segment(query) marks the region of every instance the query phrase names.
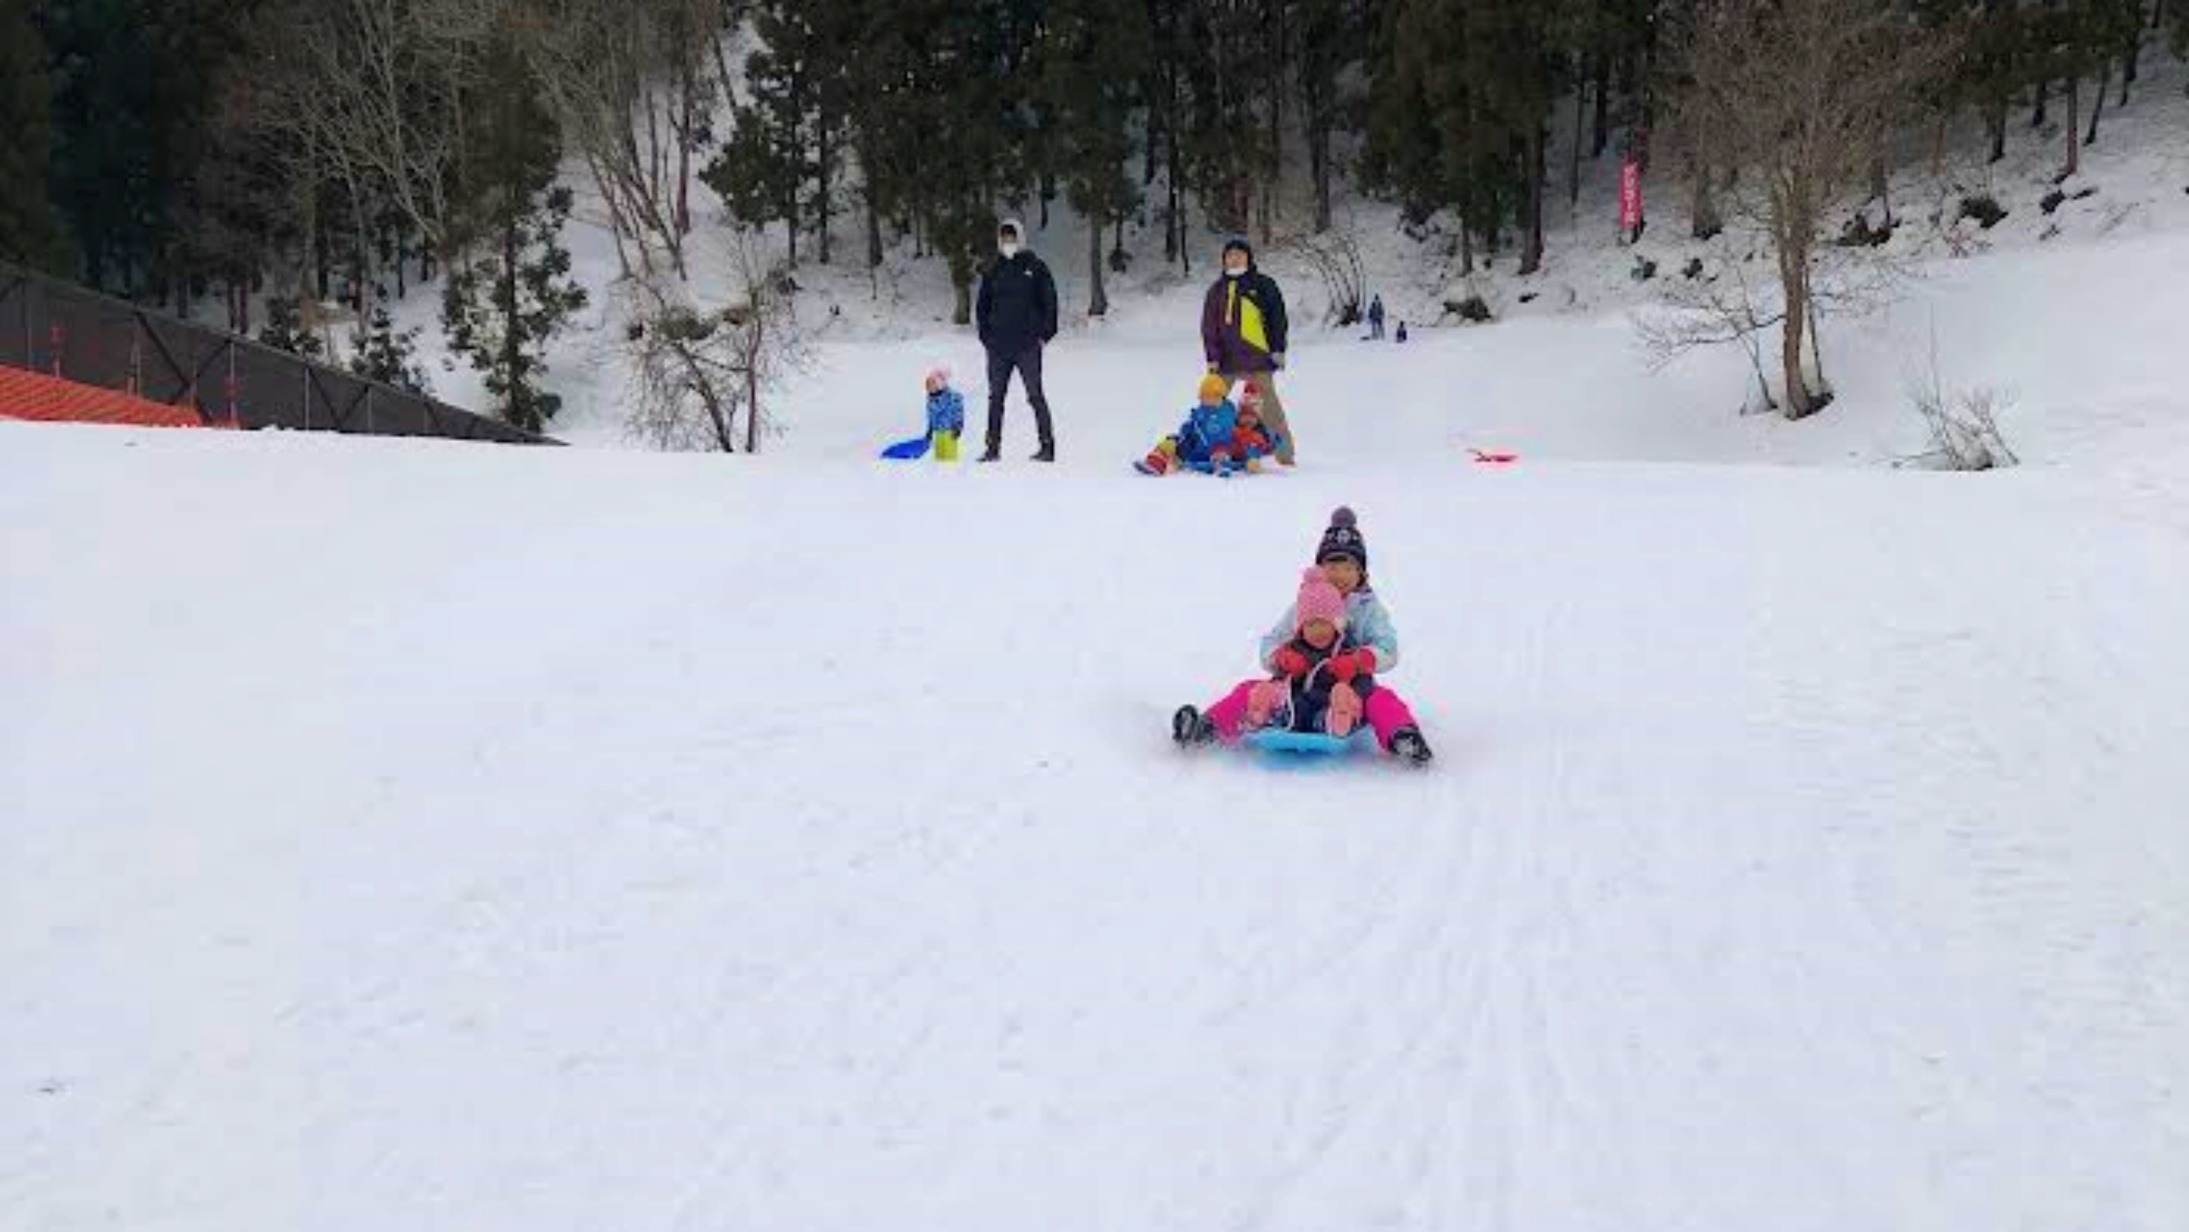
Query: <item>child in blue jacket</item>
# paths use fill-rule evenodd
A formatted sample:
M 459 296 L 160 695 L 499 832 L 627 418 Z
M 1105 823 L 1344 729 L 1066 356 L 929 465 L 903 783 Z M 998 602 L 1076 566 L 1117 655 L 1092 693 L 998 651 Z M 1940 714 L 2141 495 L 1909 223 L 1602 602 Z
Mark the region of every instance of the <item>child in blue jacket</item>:
M 1223 377 L 1211 373 L 1200 380 L 1198 402 L 1174 434 L 1165 437 L 1135 468 L 1148 475 L 1165 475 L 1186 466 L 1223 470 L 1232 463 L 1233 440 L 1238 426 L 1238 407 L 1229 399 L 1230 385 Z
M 927 427 L 932 453 L 937 462 L 955 462 L 958 458 L 958 443 L 964 427 L 964 403 L 961 395 L 950 386 L 950 373 L 946 367 L 938 365 L 928 371 L 925 378 Z

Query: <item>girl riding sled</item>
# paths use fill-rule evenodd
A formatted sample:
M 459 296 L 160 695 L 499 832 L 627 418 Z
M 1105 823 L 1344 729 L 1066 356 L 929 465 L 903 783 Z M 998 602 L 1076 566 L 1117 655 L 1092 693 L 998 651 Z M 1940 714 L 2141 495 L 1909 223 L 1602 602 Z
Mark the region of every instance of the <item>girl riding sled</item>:
M 1310 616 L 1330 617 L 1326 593 L 1303 584 L 1299 599 L 1261 640 L 1260 661 L 1269 676 L 1243 682 L 1204 712 L 1190 705 L 1180 708 L 1173 720 L 1173 739 L 1188 748 L 1216 742 L 1236 743 L 1246 732 L 1274 725 L 1280 713 L 1292 730 L 1322 730 L 1334 735 L 1350 734 L 1352 723 L 1342 721 L 1343 733 L 1332 728 L 1327 712 L 1349 713 L 1356 704 L 1382 749 L 1417 766 L 1428 764 L 1433 755 L 1405 701 L 1379 681 L 1368 679 L 1365 691 L 1355 683 L 1393 670 L 1399 661 L 1397 637 L 1391 619 L 1369 584 L 1367 548 L 1351 509 L 1335 509 L 1317 548 L 1316 563 L 1325 582 L 1341 599 L 1335 623 L 1344 639 L 1319 645 L 1309 635 Z M 1279 691 L 1257 687 L 1280 683 L 1286 703 L 1305 693 L 1311 707 L 1315 687 L 1327 679 L 1324 713 L 1303 719 L 1299 707 L 1279 708 Z M 1301 722 L 1320 722 L 1322 726 L 1300 727 Z

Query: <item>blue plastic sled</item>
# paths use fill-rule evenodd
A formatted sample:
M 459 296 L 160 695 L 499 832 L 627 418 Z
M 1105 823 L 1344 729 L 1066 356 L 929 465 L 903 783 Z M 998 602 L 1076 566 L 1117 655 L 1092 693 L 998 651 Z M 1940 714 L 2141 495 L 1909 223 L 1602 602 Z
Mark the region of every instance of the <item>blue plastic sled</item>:
M 1345 738 L 1337 738 L 1324 733 L 1298 732 L 1281 729 L 1262 729 L 1248 734 L 1245 738 L 1246 743 L 1261 752 L 1285 756 L 1337 756 L 1374 750 L 1375 742 L 1372 730 L 1364 725 Z
M 881 458 L 891 460 L 912 460 L 925 457 L 930 447 L 930 438 L 924 435 L 893 444 L 882 451 Z

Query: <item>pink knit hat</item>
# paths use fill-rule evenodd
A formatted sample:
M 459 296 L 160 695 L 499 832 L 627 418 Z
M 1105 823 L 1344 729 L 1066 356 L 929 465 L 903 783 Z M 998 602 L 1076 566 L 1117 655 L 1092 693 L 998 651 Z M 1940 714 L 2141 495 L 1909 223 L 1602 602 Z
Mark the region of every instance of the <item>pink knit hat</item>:
M 1342 631 L 1346 621 L 1345 597 L 1326 578 L 1320 566 L 1304 569 L 1296 603 L 1297 626 L 1302 629 L 1314 619 L 1325 619 Z

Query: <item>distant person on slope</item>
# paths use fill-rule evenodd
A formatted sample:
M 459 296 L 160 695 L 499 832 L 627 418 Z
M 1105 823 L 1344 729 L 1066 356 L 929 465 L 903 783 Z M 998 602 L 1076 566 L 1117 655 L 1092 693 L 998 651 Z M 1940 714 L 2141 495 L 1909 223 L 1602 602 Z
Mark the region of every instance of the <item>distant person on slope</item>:
M 979 337 L 987 353 L 989 401 L 985 448 L 979 462 L 997 462 L 1000 453 L 1004 407 L 1013 371 L 1022 378 L 1036 418 L 1039 448 L 1031 460 L 1050 463 L 1056 459 L 1051 411 L 1043 386 L 1043 348 L 1058 332 L 1057 290 L 1048 266 L 1024 246 L 1024 226 L 1016 219 L 1003 221 L 998 230 L 998 259 L 985 274 L 977 291 L 976 322 Z
M 1201 329 L 1208 369 L 1233 384 L 1253 377 L 1263 397 L 1262 416 L 1277 443 L 1276 461 L 1285 466 L 1295 465 L 1294 440 L 1276 383 L 1275 372 L 1284 366 L 1288 329 L 1286 306 L 1278 284 L 1255 266 L 1252 249 L 1244 238 L 1233 238 L 1223 249 L 1223 273 L 1207 291 Z
M 1385 336 L 1386 311 L 1380 293 L 1374 296 L 1366 314 L 1370 329 L 1369 340 L 1382 340 Z
M 1316 563 L 1329 583 L 1343 598 L 1343 628 L 1347 644 L 1325 660 L 1311 661 L 1292 643 L 1304 633 L 1303 611 L 1297 601 L 1260 641 L 1260 661 L 1268 676 L 1244 682 L 1204 712 L 1190 705 L 1179 708 L 1173 719 L 1173 739 L 1183 746 L 1200 746 L 1219 740 L 1231 744 L 1255 726 L 1254 701 L 1274 702 L 1275 691 L 1259 687 L 1268 682 L 1298 683 L 1313 675 L 1324 675 L 1340 685 L 1391 671 L 1400 661 L 1396 633 L 1388 613 L 1368 583 L 1366 546 L 1353 511 L 1343 506 L 1334 511 L 1317 548 Z M 1374 689 L 1360 696 L 1360 712 L 1384 750 L 1417 766 L 1428 764 L 1433 754 L 1404 700 L 1377 679 Z M 1259 715 L 1266 723 L 1270 710 Z

